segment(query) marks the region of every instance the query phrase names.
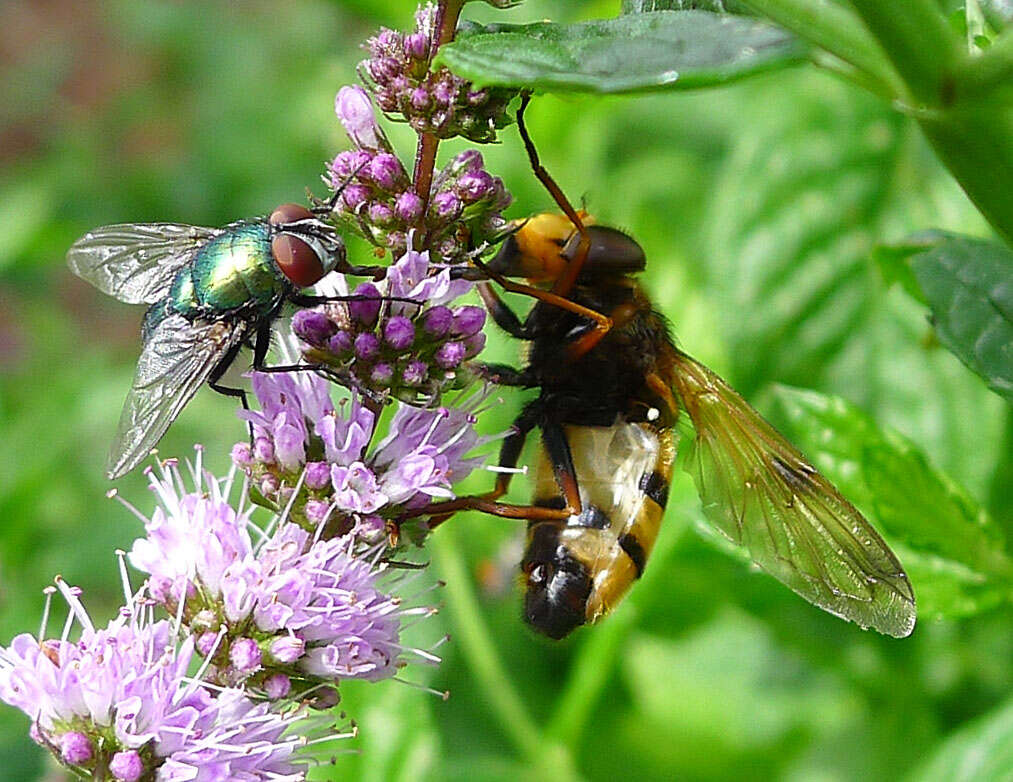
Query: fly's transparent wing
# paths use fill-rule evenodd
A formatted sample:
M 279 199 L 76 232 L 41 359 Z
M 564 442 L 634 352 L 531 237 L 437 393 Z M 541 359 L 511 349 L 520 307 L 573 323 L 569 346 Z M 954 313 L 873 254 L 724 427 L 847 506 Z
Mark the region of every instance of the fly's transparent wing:
M 833 614 L 894 637 L 906 637 L 913 629 L 916 617 L 914 592 L 899 562 L 873 527 L 804 457 L 717 375 L 685 354 L 678 353 L 673 372 L 673 387 L 694 424 L 696 435 L 687 467 L 695 482 L 708 519 L 733 542 L 744 547 L 759 566 L 806 599 Z
M 67 254 L 67 262 L 72 271 L 104 292 L 126 303 L 153 303 L 164 297 L 176 273 L 192 256 L 199 247 L 221 232 L 217 229 L 171 223 L 152 223 L 148 224 L 120 224 L 101 227 L 87 233 L 73 244 Z
M 241 343 L 250 326 L 243 321 L 233 323 L 217 322 L 194 323 L 179 315 L 170 315 L 155 326 L 146 342 L 138 363 L 133 384 L 123 408 L 118 429 L 111 448 L 107 468 L 107 476 L 112 480 L 127 473 L 146 457 L 197 390 L 234 347 Z

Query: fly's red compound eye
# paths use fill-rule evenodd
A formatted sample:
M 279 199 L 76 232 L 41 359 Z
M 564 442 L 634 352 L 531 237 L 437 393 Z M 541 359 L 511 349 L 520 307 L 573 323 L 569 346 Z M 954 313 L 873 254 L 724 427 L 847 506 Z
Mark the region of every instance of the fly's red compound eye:
M 325 276 L 326 272 L 319 257 L 314 249 L 299 237 L 289 234 L 278 234 L 272 241 L 272 252 L 275 261 L 282 272 L 292 283 L 301 288 L 309 287 L 317 283 Z
M 314 215 L 310 210 L 301 205 L 293 203 L 286 203 L 276 208 L 271 214 L 268 221 L 272 225 L 279 225 L 307 219 L 313 219 Z

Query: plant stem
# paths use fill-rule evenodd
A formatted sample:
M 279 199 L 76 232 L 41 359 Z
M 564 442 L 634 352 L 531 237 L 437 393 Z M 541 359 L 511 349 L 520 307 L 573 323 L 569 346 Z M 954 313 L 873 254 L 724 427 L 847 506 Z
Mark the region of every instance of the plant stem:
M 961 56 L 960 43 L 934 0 L 906 0 L 902 3 L 879 0 L 850 0 L 874 37 L 878 40 L 915 99 L 930 107 L 947 104 L 946 84 Z
M 507 675 L 488 634 L 472 584 L 472 580 L 467 572 L 452 524 L 443 525 L 431 542 L 446 586 L 447 604 L 454 617 L 454 624 L 458 631 L 458 642 L 501 728 L 520 754 L 533 763 L 540 759 L 541 743 L 538 730 Z
M 414 192 L 422 200 L 423 208 L 417 224 L 416 249 L 420 249 L 424 246 L 425 216 L 428 210 L 428 205 L 439 142 L 439 138 L 431 133 L 420 133 L 418 142 L 413 175 Z M 430 64 L 433 60 L 440 46 L 453 40 L 461 11 L 466 0 L 440 0 L 437 7 L 435 23 L 436 27 L 436 37 L 430 55 Z
M 819 47 L 863 72 L 879 83 L 894 97 L 903 96 L 905 91 L 903 83 L 878 44 L 854 13 L 841 6 L 821 0 L 743 0 L 746 5 L 812 44 Z

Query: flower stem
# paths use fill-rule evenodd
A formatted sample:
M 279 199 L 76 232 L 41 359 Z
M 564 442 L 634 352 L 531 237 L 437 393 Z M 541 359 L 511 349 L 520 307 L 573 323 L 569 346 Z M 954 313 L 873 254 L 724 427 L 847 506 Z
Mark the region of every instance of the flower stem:
M 560 782 L 578 778 L 571 755 L 564 746 L 552 740 L 544 740 L 509 677 L 490 637 L 452 525 L 442 527 L 432 540 L 434 555 L 446 585 L 447 606 L 453 615 L 457 643 L 487 700 L 493 716 L 519 755 L 534 768 L 537 778 L 551 778 Z
M 425 245 L 425 216 L 428 210 L 428 205 L 439 142 L 439 138 L 431 133 L 420 133 L 418 142 L 413 175 L 414 192 L 422 200 L 423 208 L 417 223 L 416 250 L 423 250 Z M 434 59 L 440 46 L 453 40 L 461 11 L 466 0 L 439 0 L 435 18 L 436 36 L 430 54 L 430 63 Z

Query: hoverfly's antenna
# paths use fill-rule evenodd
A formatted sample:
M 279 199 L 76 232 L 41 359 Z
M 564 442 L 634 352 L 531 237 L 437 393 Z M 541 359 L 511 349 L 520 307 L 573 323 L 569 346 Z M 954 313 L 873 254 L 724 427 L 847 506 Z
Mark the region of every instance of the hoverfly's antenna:
M 521 103 L 516 116 L 519 133 L 526 149 L 534 174 L 542 183 L 564 213 L 570 220 L 580 235 L 580 239 L 576 253 L 564 272 L 555 282 L 551 292 L 565 297 L 572 288 L 589 253 L 591 242 L 590 235 L 579 215 L 556 182 L 540 162 L 538 154 L 524 121 L 524 115 L 531 98 L 531 92 L 524 92 L 521 96 Z

